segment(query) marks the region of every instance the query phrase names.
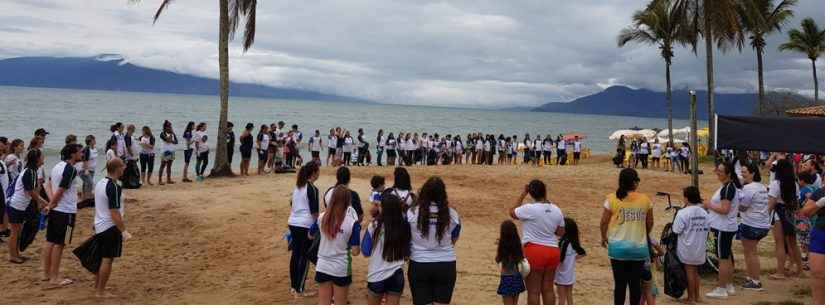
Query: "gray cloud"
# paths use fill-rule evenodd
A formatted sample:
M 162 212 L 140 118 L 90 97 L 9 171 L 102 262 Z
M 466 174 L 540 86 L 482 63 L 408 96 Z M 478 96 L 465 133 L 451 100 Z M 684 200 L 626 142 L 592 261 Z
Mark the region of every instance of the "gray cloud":
M 664 86 L 663 63 L 654 46 L 616 47 L 615 38 L 619 30 L 629 24 L 633 11 L 644 6 L 645 0 L 589 0 L 567 1 L 526 0 L 508 1 L 490 0 L 415 1 L 401 0 L 329 0 L 325 1 L 261 1 L 258 10 L 258 34 L 254 48 L 244 54 L 235 42 L 231 49 L 231 76 L 233 80 L 304 89 L 361 97 L 389 103 L 478 107 L 497 107 L 535 105 L 551 101 L 564 101 L 600 90 L 606 86 L 617 84 L 661 90 Z M 134 64 L 211 77 L 217 76 L 217 1 L 177 0 L 154 27 L 151 19 L 159 1 L 147 0 L 133 5 L 125 1 L 98 1 L 94 7 L 84 0 L 23 0 L 0 2 L 0 57 L 44 55 L 55 56 L 89 56 L 105 53 L 121 54 Z M 785 39 L 785 34 L 770 36 L 766 62 L 766 82 L 769 88 L 793 90 L 812 95 L 810 62 L 800 54 L 778 52 L 775 47 Z M 742 50 L 717 54 L 717 80 L 720 91 L 753 93 L 756 81 L 754 53 L 747 47 Z M 673 79 L 675 88 L 704 88 L 704 56 L 680 47 L 674 62 Z M 802 17 L 812 16 L 825 26 L 825 8 L 815 0 L 802 0 L 797 10 L 798 17 L 788 26 L 797 26 Z

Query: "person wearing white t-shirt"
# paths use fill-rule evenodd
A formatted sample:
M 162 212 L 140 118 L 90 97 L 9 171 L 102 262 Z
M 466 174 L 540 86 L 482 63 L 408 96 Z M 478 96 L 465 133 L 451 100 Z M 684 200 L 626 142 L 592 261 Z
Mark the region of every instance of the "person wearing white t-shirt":
M 380 305 L 382 298 L 386 298 L 386 305 L 398 305 L 404 289 L 405 281 L 403 267 L 405 260 L 410 254 L 411 233 L 402 208 L 403 204 L 400 198 L 391 194 L 381 197 L 379 204 L 379 217 L 375 217 L 368 227 L 361 243 L 361 252 L 369 259 L 367 276 L 368 300 L 368 305 Z
M 195 170 L 196 168 L 196 176 L 198 181 L 204 181 L 204 174 L 209 162 L 209 150 L 207 130 L 207 124 L 204 122 L 202 122 L 197 125 L 196 130 L 193 136 L 195 146 L 196 156 L 197 156 L 196 161 Z
M 269 148 L 271 140 L 271 135 L 268 124 L 263 124 L 260 128 L 259 132 L 256 137 L 256 149 L 258 156 L 258 167 L 257 174 L 260 175 L 264 174 L 266 171 L 266 166 L 269 160 Z
M 719 272 L 717 288 L 705 295 L 710 298 L 726 298 L 730 295 L 735 293 L 735 288 L 732 282 L 733 272 L 733 257 L 732 248 L 733 240 L 738 230 L 737 217 L 739 213 L 738 209 L 739 201 L 739 190 L 742 186 L 734 170 L 733 166 L 729 163 L 723 163 L 716 166 L 715 173 L 718 180 L 722 183 L 722 187 L 717 190 L 711 200 L 704 203 L 704 207 L 709 211 L 709 220 L 711 231 L 716 237 L 719 262 Z
M 547 192 L 545 184 L 538 180 L 534 180 L 525 186 L 515 205 L 510 210 L 510 216 L 515 220 L 519 220 L 522 224 L 522 240 L 524 255 L 530 264 L 531 270 L 526 279 L 528 295 L 528 304 L 538 304 L 540 299 L 555 305 L 555 294 L 552 288 L 556 275 L 556 270 L 560 263 L 561 253 L 559 247 L 559 237 L 565 235 L 564 216 L 561 210 L 554 204 L 547 200 Z M 523 203 L 528 193 L 535 203 Z
M 305 286 L 308 264 L 308 251 L 312 243 L 311 238 L 312 234 L 316 231 L 319 212 L 319 190 L 313 185 L 319 175 L 319 168 L 316 163 L 311 162 L 301 167 L 297 175 L 296 186 L 292 194 L 291 209 L 288 221 L 289 232 L 291 239 L 290 243 L 291 253 L 289 268 L 291 287 L 292 294 L 304 296 L 305 291 Z
M 143 135 L 139 138 L 139 143 L 141 147 L 139 156 L 141 171 L 141 179 L 144 181 L 142 182 L 152 186 L 151 179 L 153 174 L 155 159 L 155 144 L 156 140 L 149 127 L 144 125 L 142 128 Z
M 11 233 L 7 243 L 9 251 L 9 262 L 16 264 L 22 264 L 24 261 L 19 252 L 19 239 L 23 224 L 27 221 L 30 204 L 37 204 L 36 210 L 44 209 L 49 203 L 45 198 L 41 197 L 41 189 L 42 185 L 38 180 L 38 168 L 42 167 L 44 163 L 44 156 L 40 149 L 33 149 L 28 151 L 26 158 L 26 163 L 18 176 L 9 187 L 14 189 L 14 194 L 9 198 L 5 212 L 8 217 L 10 226 Z
M 700 288 L 700 281 L 698 268 L 706 262 L 706 246 L 708 237 L 709 225 L 709 215 L 702 206 L 702 200 L 700 194 L 699 189 L 691 186 L 684 189 L 683 194 L 687 203 L 687 206 L 678 211 L 674 219 L 672 227 L 672 232 L 678 235 L 677 248 L 677 255 L 679 259 L 685 266 L 685 270 L 687 275 L 688 289 L 687 303 L 699 302 L 701 298 L 699 290 Z
M 761 269 L 758 254 L 758 245 L 759 241 L 768 235 L 771 227 L 772 222 L 768 196 L 768 190 L 766 186 L 761 183 L 761 176 L 759 173 L 759 168 L 756 163 L 750 162 L 743 165 L 741 171 L 743 179 L 743 187 L 741 193 L 739 212 L 742 220 L 739 229 L 738 235 L 742 242 L 748 275 L 745 282 L 742 287 L 748 290 L 760 291 L 763 289 L 760 279 Z
M 324 305 L 337 304 L 348 304 L 348 293 L 349 287 L 352 282 L 352 266 L 351 257 L 360 255 L 360 237 L 361 225 L 355 211 L 350 205 L 351 196 L 347 188 L 339 185 L 333 192 L 331 201 L 326 211 L 320 214 L 318 221 L 318 228 L 321 233 L 317 260 L 315 279 L 319 286 L 319 304 Z
M 346 131 L 344 135 L 343 152 L 343 158 L 344 163 L 348 166 L 351 164 L 352 160 L 352 154 L 354 147 L 354 140 L 351 136 L 349 131 Z
M 586 256 L 586 252 L 581 246 L 578 225 L 572 218 L 564 218 L 565 233 L 561 238 L 559 242 L 559 247 L 561 255 L 560 262 L 554 281 L 555 281 L 558 296 L 558 304 L 563 305 L 573 305 L 573 286 L 576 280 L 575 271 L 576 260 Z
M 768 188 L 769 205 L 774 215 L 773 235 L 775 242 L 775 256 L 777 260 L 777 272 L 770 277 L 782 279 L 792 274 L 802 274 L 803 268 L 801 253 L 796 236 L 795 211 L 794 207 L 798 205 L 799 187 L 793 165 L 789 159 L 777 159 L 776 164 L 773 168 L 775 180 L 770 181 Z M 786 270 L 786 260 L 789 256 L 794 269 L 791 271 Z
M 437 177 L 431 177 L 423 184 L 415 207 L 408 210 L 406 216 L 411 232 L 411 247 L 410 262 L 408 270 L 410 287 L 414 304 L 447 304 L 451 302 L 457 274 L 455 245 L 460 237 L 461 225 L 459 215 L 455 210 L 449 207 L 446 188 L 442 180 Z
M 660 162 L 662 155 L 662 146 L 659 142 L 658 137 L 654 140 L 654 142 L 652 146 L 652 155 L 651 153 L 652 161 L 652 167 L 657 169 L 662 167 L 661 166 Z
M 580 139 L 579 136 L 575 136 L 573 144 L 573 165 L 578 165 L 579 162 L 581 158 L 581 154 L 582 144 Z
M 309 148 L 311 152 L 313 162 L 317 162 L 320 163 L 320 156 L 321 150 L 323 146 L 323 141 L 319 130 L 315 130 L 314 134 L 309 140 Z
M 159 136 L 162 142 L 161 151 L 162 152 L 161 161 L 158 173 L 158 185 L 164 185 L 163 180 L 164 168 L 166 175 L 166 184 L 174 184 L 171 178 L 171 168 L 176 156 L 176 147 L 179 142 L 177 136 L 173 130 L 172 123 L 166 119 L 163 124 L 162 131 Z
M 107 283 L 112 270 L 112 266 L 114 259 L 122 256 L 122 242 L 131 238 L 131 234 L 127 231 L 124 219 L 125 211 L 124 202 L 122 198 L 122 189 L 118 182 L 124 171 L 125 165 L 121 159 L 116 158 L 106 163 L 107 176 L 97 183 L 95 189 L 95 203 L 94 229 L 95 235 L 91 238 L 98 247 L 97 255 L 101 258 L 100 266 L 96 273 L 97 277 L 95 287 L 97 297 L 111 297 L 111 295 L 105 292 Z
M 44 214 L 48 214 L 48 222 L 45 245 L 42 253 L 44 272 L 51 285 L 65 286 L 73 283 L 72 279 L 59 279 L 60 262 L 66 242 L 68 227 L 74 227 L 77 210 L 78 197 L 77 187 L 75 181 L 78 175 L 75 165 L 82 160 L 82 146 L 78 144 L 68 144 L 61 151 L 62 161 L 55 165 L 51 173 L 51 187 L 54 191 L 48 206 L 44 210 Z

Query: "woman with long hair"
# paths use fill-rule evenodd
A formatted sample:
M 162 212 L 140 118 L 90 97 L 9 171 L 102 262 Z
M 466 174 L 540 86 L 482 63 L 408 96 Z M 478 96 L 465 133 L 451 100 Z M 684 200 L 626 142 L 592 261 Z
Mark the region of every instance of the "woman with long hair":
M 731 163 L 721 163 L 716 167 L 715 172 L 717 178 L 722 185 L 715 193 L 710 201 L 704 201 L 704 207 L 709 213 L 708 219 L 711 231 L 715 236 L 717 253 L 719 261 L 719 270 L 717 286 L 714 290 L 705 295 L 710 298 L 726 298 L 730 295 L 735 293 L 735 288 L 732 282 L 733 278 L 733 256 L 732 247 L 733 241 L 738 231 L 737 217 L 739 213 L 740 190 L 742 186 Z
M 20 243 L 19 240 L 23 225 L 27 220 L 31 203 L 38 203 L 37 211 L 43 209 L 50 203 L 41 196 L 41 192 L 42 184 L 38 182 L 37 171 L 44 163 L 44 156 L 40 149 L 32 149 L 27 152 L 25 166 L 17 178 L 13 181 L 14 193 L 8 203 L 5 213 L 7 213 L 11 230 L 11 234 L 7 243 L 9 251 L 9 262 L 16 264 L 21 264 L 26 261 L 20 255 L 18 247 Z
M 406 216 L 410 226 L 412 236 L 410 262 L 408 270 L 408 276 L 414 304 L 418 305 L 427 304 L 450 304 L 456 280 L 456 255 L 454 247 L 459 238 L 461 225 L 458 213 L 449 206 L 446 188 L 442 180 L 438 177 L 431 177 L 424 183 L 417 198 L 416 207 L 408 210 Z
M 19 174 L 24 166 L 23 161 L 22 154 L 25 148 L 24 141 L 21 139 L 13 139 L 8 148 L 8 153 L 9 154 L 5 155 L 4 161 L 7 168 L 10 182 L 14 180 Z
M 188 172 L 191 159 L 194 149 L 194 143 L 195 121 L 189 121 L 186 126 L 183 134 L 182 135 L 185 141 L 184 158 L 183 176 L 182 181 L 185 182 L 193 182 L 188 177 Z
M 739 227 L 738 233 L 743 245 L 744 253 L 748 276 L 742 288 L 749 290 L 762 291 L 762 286 L 760 279 L 761 269 L 758 254 L 758 245 L 759 241 L 768 235 L 771 227 L 771 212 L 769 211 L 768 188 L 762 183 L 758 165 L 753 162 L 745 162 L 742 167 L 741 172 L 743 180 L 742 195 L 740 199 L 740 205 L 739 210 L 742 221 Z
M 271 139 L 271 135 L 269 131 L 269 125 L 263 124 L 260 128 L 257 136 L 256 143 L 256 147 L 258 155 L 258 164 L 257 174 L 260 175 L 264 174 L 266 172 L 266 168 L 269 156 L 269 148 Z
M 554 288 L 554 283 L 556 275 L 556 270 L 559 265 L 561 255 L 559 247 L 559 239 L 565 232 L 564 215 L 559 207 L 547 199 L 547 187 L 541 180 L 533 180 L 524 186 L 520 195 L 515 204 L 509 211 L 510 217 L 521 222 L 523 232 L 522 243 L 524 247 L 524 254 L 531 266 L 529 274 L 526 279 L 526 283 L 528 294 L 527 301 L 528 305 L 555 304 L 556 298 Z M 528 195 L 532 198 L 532 203 L 523 203 Z
M 306 296 L 304 286 L 308 269 L 308 261 L 307 252 L 311 244 L 311 235 L 310 230 L 317 222 L 319 214 L 319 191 L 313 184 L 317 179 L 319 175 L 319 168 L 316 163 L 310 162 L 303 166 L 299 171 L 297 177 L 296 186 L 293 192 L 291 204 L 291 212 L 288 220 L 288 224 L 291 238 L 290 246 L 291 246 L 290 270 L 291 290 L 292 294 L 296 296 Z
M 377 163 L 378 167 L 383 166 L 383 158 L 386 142 L 386 136 L 385 138 L 383 129 L 379 129 L 376 139 L 376 145 Z
M 380 305 L 383 297 L 388 305 L 398 305 L 404 288 L 404 280 L 403 268 L 404 262 L 410 255 L 410 249 L 411 231 L 404 214 L 403 204 L 400 198 L 390 193 L 386 193 L 381 196 L 380 206 L 378 214 L 369 225 L 361 243 L 361 251 L 365 257 L 369 258 L 367 281 L 368 295 L 368 305 Z
M 198 181 L 203 181 L 205 172 L 209 162 L 209 150 L 207 130 L 207 126 L 205 122 L 202 122 L 197 125 L 196 131 L 194 134 L 195 148 L 197 155 L 195 168 Z
M 139 140 L 141 150 L 139 154 L 139 158 L 141 170 L 141 178 L 145 184 L 152 185 L 151 180 L 153 173 L 155 158 L 155 144 L 156 140 L 151 130 L 148 126 L 142 126 L 142 134 Z
M 396 166 L 397 148 L 398 144 L 392 132 L 390 132 L 387 138 L 386 144 L 387 160 L 387 165 L 390 166 Z
M 774 215 L 773 236 L 775 240 L 775 254 L 777 262 L 776 273 L 770 276 L 776 279 L 783 279 L 791 274 L 802 274 L 803 268 L 800 249 L 798 245 L 795 230 L 795 215 L 799 208 L 798 196 L 799 192 L 799 187 L 796 181 L 793 164 L 787 159 L 779 159 L 774 167 L 775 175 L 775 180 L 771 181 L 768 188 L 769 206 Z M 792 273 L 787 272 L 785 264 L 788 254 L 795 269 Z
M 178 143 L 178 139 L 172 128 L 172 123 L 166 119 L 163 124 L 163 130 L 160 135 L 160 138 L 162 142 L 162 153 L 163 153 L 159 169 L 158 184 L 163 185 L 162 179 L 164 170 L 166 168 L 167 184 L 171 184 L 175 183 L 171 179 L 171 168 L 172 164 L 175 159 L 175 154 L 176 146 Z
M 629 168 L 621 170 L 619 176 L 618 187 L 615 193 L 608 194 L 604 203 L 604 208 L 600 228 L 603 247 L 607 247 L 614 279 L 614 305 L 621 305 L 625 304 L 628 288 L 630 293 L 630 305 L 639 304 L 642 296 L 642 290 L 641 286 L 644 264 L 650 255 L 648 236 L 654 224 L 652 209 L 652 202 L 649 197 L 637 191 L 640 181 L 636 170 Z
M 318 220 L 320 233 L 320 240 L 315 279 L 319 286 L 319 305 L 325 305 L 336 304 L 348 304 L 349 287 L 352 282 L 351 265 L 351 256 L 357 256 L 360 252 L 360 236 L 361 226 L 355 211 L 350 206 L 351 196 L 347 187 L 339 186 L 333 192 L 331 201 L 325 212 L 320 214 Z
M 239 138 L 240 144 L 239 150 L 242 158 L 240 166 L 240 176 L 249 176 L 249 168 L 251 160 L 252 155 L 252 151 L 254 143 L 254 138 L 252 134 L 254 127 L 253 123 L 247 123 L 244 130 Z

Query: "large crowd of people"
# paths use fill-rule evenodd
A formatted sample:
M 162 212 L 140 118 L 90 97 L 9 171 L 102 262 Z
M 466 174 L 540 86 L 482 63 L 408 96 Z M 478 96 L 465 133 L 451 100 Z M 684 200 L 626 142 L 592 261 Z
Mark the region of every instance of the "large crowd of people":
M 467 150 L 460 136 L 378 134 L 377 164 L 395 166 L 392 187 L 386 187 L 386 177 L 376 176 L 371 179 L 372 191 L 363 204 L 359 193 L 350 188 L 350 165 L 370 165 L 369 144 L 365 144 L 363 130 L 359 130 L 354 141 L 347 130 L 332 129 L 325 142 L 318 131 L 307 141 L 314 162 L 302 162 L 299 151 L 303 138 L 296 125 L 285 131 L 283 123 L 261 127 L 257 136 L 252 136 L 253 124 L 247 124 L 241 136 L 242 174 L 247 174 L 253 148 L 259 153 L 259 172 L 297 168 L 286 237 L 291 251 L 289 270 L 291 291 L 295 297 L 317 297 L 319 304 L 347 304 L 353 273 L 352 256 L 367 256 L 368 304 L 398 304 L 407 284 L 414 304 L 450 304 L 457 277 L 455 245 L 461 237 L 462 221 L 459 213 L 450 203 L 446 184 L 438 177 L 430 177 L 415 193 L 408 171 L 402 166 L 441 164 L 507 164 L 517 157 L 520 149 L 525 162 L 548 162 L 552 153 L 544 154 L 545 141 L 556 144 L 557 163 L 564 164 L 567 144 L 562 137 L 538 139 L 526 150 L 529 137 L 513 154 L 514 138 L 470 133 L 465 142 L 481 149 Z M 814 305 L 825 303 L 825 190 L 822 186 L 822 158 L 816 155 L 774 153 L 764 160 L 761 153 L 723 153 L 714 171 L 721 187 L 708 199 L 703 199 L 697 187 L 684 188 L 685 205 L 677 212 L 670 230 L 679 238 L 672 248 L 687 282 L 684 302 L 701 302 L 703 297 L 724 299 L 735 296 L 737 289 L 764 291 L 757 249 L 760 241 L 773 232 L 777 268 L 771 278 L 784 279 L 809 273 Z M 122 256 L 122 243 L 131 237 L 126 227 L 122 188 L 151 183 L 156 141 L 148 126 L 137 137 L 134 125 L 112 124 L 112 136 L 106 143 L 105 177 L 94 182 L 98 164 L 95 136 L 87 136 L 82 146 L 73 135 L 67 136 L 57 164 L 46 175 L 43 148 L 48 132 L 39 128 L 26 148 L 23 141 L 0 137 L 0 185 L 3 191 L 1 237 L 8 237 L 8 263 L 24 264 L 30 259 L 22 254 L 45 225 L 46 236 L 42 254 L 43 280 L 57 287 L 71 285 L 74 281 L 60 275 L 60 262 L 79 208 L 94 206 L 94 234 L 72 251 L 84 267 L 96 274 L 95 293 L 103 298 L 114 259 Z M 534 179 L 520 189 L 507 219 L 501 223 L 496 259 L 501 271 L 498 293 L 504 304 L 518 304 L 519 296 L 526 291 L 527 304 L 573 304 L 576 259 L 587 254 L 580 241 L 577 221 L 564 215 L 560 206 L 550 201 L 546 184 Z M 641 180 L 635 168 L 623 168 L 619 174 L 618 188 L 605 197 L 600 228 L 602 246 L 606 247 L 614 279 L 614 304 L 655 304 L 653 268 L 666 252 L 653 235 L 653 207 L 651 198 L 638 191 Z M 157 184 L 173 183 L 170 172 L 179 143 L 185 145 L 183 181 L 188 181 L 188 166 L 193 155 L 196 159 L 195 179 L 203 179 L 210 152 L 205 124 L 190 123 L 179 139 L 167 120 L 159 137 L 162 156 Z M 712 240 L 718 268 L 716 288 L 702 295 L 698 270 L 708 262 L 708 239 Z M 322 192 L 315 184 L 320 174 L 321 150 L 327 144 L 327 164 L 338 166 L 335 185 Z M 733 245 L 737 239 L 743 244 L 747 279 L 739 288 L 733 284 Z M 658 149 L 643 140 L 637 144 L 639 156 Z M 309 270 L 314 268 L 316 289 L 307 288 Z M 234 134 L 226 134 L 224 138 L 234 152 Z M 573 142 L 574 152 L 580 152 L 580 141 Z M 766 184 L 762 180 L 764 171 L 771 171 Z

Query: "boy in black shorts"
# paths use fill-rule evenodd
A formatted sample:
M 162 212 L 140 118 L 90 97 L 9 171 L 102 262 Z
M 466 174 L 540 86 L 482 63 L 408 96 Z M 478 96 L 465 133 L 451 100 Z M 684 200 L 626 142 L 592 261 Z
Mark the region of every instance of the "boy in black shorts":
M 78 144 L 68 144 L 61 151 L 62 161 L 55 165 L 51 173 L 51 186 L 54 192 L 49 205 L 43 210 L 48 216 L 48 223 L 46 235 L 46 244 L 43 250 L 43 257 L 44 277 L 49 280 L 51 285 L 64 286 L 72 284 L 72 279 L 59 279 L 60 264 L 64 247 L 66 243 L 66 237 L 69 226 L 74 228 L 75 216 L 77 212 L 78 194 L 75 179 L 79 176 L 74 165 L 82 160 L 82 146 Z
M 95 288 L 97 297 L 112 297 L 112 295 L 105 292 L 106 285 L 110 276 L 114 259 L 122 255 L 122 242 L 131 238 L 131 234 L 127 233 L 123 216 L 124 208 L 122 198 L 122 188 L 116 183 L 124 173 L 125 165 L 118 157 L 107 162 L 107 177 L 99 181 L 95 188 L 95 224 L 94 228 L 96 234 L 93 238 L 98 247 L 97 256 L 101 258 L 100 268 L 97 272 Z

